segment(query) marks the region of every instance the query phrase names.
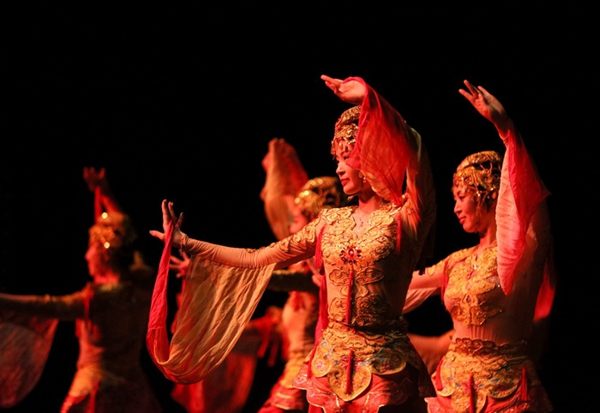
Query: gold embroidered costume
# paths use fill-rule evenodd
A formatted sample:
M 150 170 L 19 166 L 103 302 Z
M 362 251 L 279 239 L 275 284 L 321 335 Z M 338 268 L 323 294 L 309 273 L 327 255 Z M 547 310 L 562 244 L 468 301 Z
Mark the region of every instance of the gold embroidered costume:
M 496 152 L 486 151 L 468 156 L 459 166 L 453 180 L 454 188 L 461 188 L 467 196 L 473 196 L 478 209 L 484 207 L 491 208 L 495 205 L 495 241 L 482 250 L 477 246 L 456 251 L 435 265 L 427 269 L 424 276 L 440 276 L 444 305 L 452 317 L 454 329 L 453 340 L 432 377 L 438 397 L 427 399 L 429 411 L 433 413 L 487 413 L 532 412 L 545 413 L 553 410 L 548 397 L 538 378 L 533 360 L 533 351 L 528 342 L 533 338 L 532 332 L 537 321 L 547 317 L 552 304 L 553 292 L 551 286 L 551 238 L 548 214 L 544 200 L 548 193 L 535 171 L 519 134 L 511 123 L 507 136 L 501 136 L 507 147 L 504 161 Z

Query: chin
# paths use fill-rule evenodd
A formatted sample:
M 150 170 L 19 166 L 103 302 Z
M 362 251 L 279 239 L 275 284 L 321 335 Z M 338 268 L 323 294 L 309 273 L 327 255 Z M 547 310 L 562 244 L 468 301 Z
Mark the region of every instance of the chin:
M 466 233 L 476 233 L 477 231 L 477 230 L 476 226 L 470 225 L 466 223 L 462 225 L 463 229 Z
M 349 195 L 354 196 L 359 194 L 360 188 L 355 188 L 354 186 L 348 185 L 344 187 L 343 186 L 343 190 L 346 195 Z

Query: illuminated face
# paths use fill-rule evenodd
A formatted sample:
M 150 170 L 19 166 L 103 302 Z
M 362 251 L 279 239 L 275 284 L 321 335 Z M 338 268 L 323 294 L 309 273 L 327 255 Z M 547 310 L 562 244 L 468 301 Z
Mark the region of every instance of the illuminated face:
M 360 171 L 352 168 L 346 162 L 354 146 L 343 141 L 341 141 L 336 145 L 335 156 L 337 164 L 336 172 L 345 193 L 349 195 L 359 194 L 363 186 L 362 178 L 360 176 Z
M 464 185 L 460 185 L 453 188 L 453 196 L 455 201 L 454 212 L 459 220 L 459 222 L 463 228 L 468 233 L 480 233 L 485 231 L 489 227 L 491 220 L 495 219 L 494 216 L 494 211 L 489 209 L 484 205 L 478 208 L 475 195 Z

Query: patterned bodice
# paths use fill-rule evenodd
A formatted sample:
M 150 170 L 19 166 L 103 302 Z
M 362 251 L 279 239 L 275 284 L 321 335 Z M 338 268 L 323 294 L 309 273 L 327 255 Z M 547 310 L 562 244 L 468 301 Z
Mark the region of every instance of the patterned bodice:
M 444 297 L 444 302 L 453 319 L 467 325 L 481 325 L 489 318 L 505 310 L 499 304 L 504 297 L 497 272 L 497 246 L 492 246 L 484 250 L 478 258 L 475 253 L 476 247 L 461 250 L 452 254 L 440 264 L 446 265 L 448 279 Z
M 390 299 L 385 293 L 394 278 L 400 276 L 399 262 L 394 253 L 397 225 L 395 218 L 400 209 L 392 204 L 387 204 L 371 214 L 360 235 L 355 232 L 355 223 L 352 214 L 356 207 L 348 207 L 329 211 L 323 216 L 328 224 L 321 240 L 323 261 L 329 279 L 328 292 L 330 297 L 329 318 L 355 328 L 382 329 L 386 330 L 398 323 L 398 315 L 390 305 Z

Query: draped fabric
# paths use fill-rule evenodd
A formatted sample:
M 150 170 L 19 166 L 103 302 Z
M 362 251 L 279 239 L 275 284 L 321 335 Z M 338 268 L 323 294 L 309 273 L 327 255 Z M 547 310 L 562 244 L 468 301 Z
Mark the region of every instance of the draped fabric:
M 270 142 L 268 153 L 263 161 L 263 165 L 265 168 L 266 176 L 265 183 L 260 195 L 264 203 L 264 209 L 267 220 L 271 229 L 278 240 L 280 240 L 290 235 L 289 226 L 291 221 L 290 212 L 294 206 L 294 200 L 301 188 L 308 180 L 308 176 L 301 163 L 293 147 L 286 143 L 284 149 L 280 150 L 274 149 L 277 147 Z
M 225 359 L 235 345 L 255 310 L 272 274 L 275 264 L 260 268 L 241 269 L 220 264 L 195 256 L 191 258 L 189 271 L 185 281 L 173 335 L 170 341 L 167 334 L 168 328 L 166 324 L 167 308 L 167 287 L 172 229 L 167 230 L 166 239 L 153 296 L 146 338 L 147 347 L 151 357 L 157 367 L 169 380 L 183 384 L 195 383 L 203 379 Z
M 511 120 L 511 126 L 507 135 L 502 137 L 506 146 L 506 152 L 503 162 L 499 195 L 496 211 L 498 254 L 497 261 L 498 273 L 503 291 L 507 294 L 511 292 L 515 277 L 523 273 L 531 264 L 539 244 L 533 222 L 535 214 L 540 212 L 540 208 L 546 208 L 542 203 L 549 193 L 538 174 L 520 135 Z M 550 249 L 546 261 L 543 281 L 538 298 L 536 309 L 536 318 L 542 318 L 549 313 L 554 296 L 554 289 L 555 277 L 552 260 L 552 250 Z M 535 225 L 542 226 L 549 226 L 549 222 L 542 222 Z
M 410 147 L 410 142 L 414 143 L 414 139 L 409 138 L 412 132 L 400 114 L 381 96 L 371 88 L 367 86 L 368 92 L 366 97 L 361 104 L 359 123 L 359 128 L 354 149 L 347 162 L 352 168 L 363 172 L 373 187 L 376 193 L 385 199 L 399 206 L 403 204 L 402 196 L 405 174 L 414 151 Z M 345 80 L 345 82 L 353 80 L 366 84 L 361 78 L 352 77 Z
M 376 193 L 383 198 L 398 206 L 403 206 L 408 198 L 413 213 L 406 216 L 407 230 L 413 233 L 420 231 L 421 220 L 425 221 L 428 228 L 425 229 L 426 237 L 422 237 L 423 242 L 419 247 L 420 253 L 417 264 L 417 269 L 424 270 L 427 258 L 432 258 L 434 249 L 436 205 L 433 178 L 429 170 L 430 166 L 429 157 L 419 133 L 407 124 L 404 118 L 385 99 L 358 77 L 350 77 L 343 81 L 359 81 L 367 86 L 367 96 L 362 100 L 359 121 L 359 128 L 356 138 L 355 148 L 346 162 L 353 168 L 362 171 Z M 396 250 L 400 250 L 401 240 L 398 236 Z
M 17 314 L 11 311 L 4 311 L 0 317 L 0 408 L 9 408 L 15 405 L 28 395 L 38 382 L 46 363 L 59 319 L 50 319 Z
M 258 359 L 267 356 L 270 367 L 274 363 L 280 346 L 280 338 L 277 329 L 281 322 L 281 308 L 274 306 L 270 306 L 263 317 L 253 319 L 246 327 L 233 349 L 224 360 L 201 381 L 191 384 L 175 384 L 171 392 L 173 399 L 183 406 L 187 413 L 239 413 L 243 411 L 252 388 Z

